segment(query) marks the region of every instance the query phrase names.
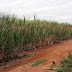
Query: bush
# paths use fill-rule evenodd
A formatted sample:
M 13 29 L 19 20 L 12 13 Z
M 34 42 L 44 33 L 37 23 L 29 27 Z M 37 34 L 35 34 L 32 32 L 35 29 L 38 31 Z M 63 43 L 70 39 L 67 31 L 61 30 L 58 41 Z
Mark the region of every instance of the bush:
M 57 67 L 60 67 L 57 69 L 53 69 L 52 67 L 52 70 L 56 70 L 58 72 L 72 72 L 72 53 L 70 52 L 69 51 L 67 59 L 65 58 L 64 57 L 62 61 L 61 59 L 61 65 Z M 48 70 L 50 70 L 49 68 Z

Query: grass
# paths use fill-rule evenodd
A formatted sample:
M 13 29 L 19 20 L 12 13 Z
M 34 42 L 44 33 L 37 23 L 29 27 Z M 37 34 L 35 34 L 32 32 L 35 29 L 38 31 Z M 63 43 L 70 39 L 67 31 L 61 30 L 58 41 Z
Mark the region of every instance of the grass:
M 25 50 L 24 51 L 34 50 L 32 49 L 38 48 L 43 46 L 47 46 L 58 42 L 64 40 L 71 39 L 72 37 L 72 25 L 71 25 L 67 23 L 61 23 L 61 24 L 57 22 L 45 21 L 46 20 L 39 21 L 41 20 L 36 20 L 35 15 L 34 17 L 34 21 L 32 20 L 26 20 L 25 16 L 24 19 L 19 19 L 14 16 L 12 16 L 12 17 L 8 15 L 4 15 L 0 14 L 0 56 L 1 54 L 0 60 L 13 58 L 17 56 L 17 53 L 18 55 L 21 51 Z
M 61 60 L 61 64 L 60 67 L 59 65 L 57 69 L 53 69 L 53 67 L 50 67 L 52 68 L 47 70 L 56 70 L 58 72 L 72 72 L 72 53 L 70 52 L 69 51 L 68 56 L 67 58 L 63 58 L 63 60 Z M 55 67 L 55 66 L 54 65 L 54 67 Z
M 36 61 L 33 65 L 32 63 L 32 67 L 37 67 L 38 66 L 48 60 L 43 59 L 45 60 L 40 60 Z

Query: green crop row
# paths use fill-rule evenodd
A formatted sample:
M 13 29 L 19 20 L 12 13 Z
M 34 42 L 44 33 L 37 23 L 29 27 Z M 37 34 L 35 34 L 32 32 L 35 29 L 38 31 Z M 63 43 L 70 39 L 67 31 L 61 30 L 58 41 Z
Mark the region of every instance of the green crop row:
M 0 54 L 2 59 L 5 58 L 11 58 L 17 55 L 22 50 L 27 51 L 25 50 L 30 50 L 41 47 L 49 45 L 51 45 L 60 41 L 72 38 L 72 25 L 66 23 L 62 23 L 60 24 L 56 22 L 52 22 L 46 21 L 42 20 L 44 21 L 37 20 L 35 19 L 34 21 L 26 20 L 24 16 L 24 19 L 18 19 L 13 16 L 13 17 L 8 16 L 4 15 L 1 15 L 0 18 Z

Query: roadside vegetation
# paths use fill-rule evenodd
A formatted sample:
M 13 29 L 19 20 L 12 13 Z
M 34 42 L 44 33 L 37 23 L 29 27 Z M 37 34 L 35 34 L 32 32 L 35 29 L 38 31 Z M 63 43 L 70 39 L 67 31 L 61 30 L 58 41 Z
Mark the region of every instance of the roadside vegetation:
M 11 59 L 15 57 L 23 51 L 27 51 L 32 50 L 36 48 L 42 47 L 44 46 L 53 45 L 53 44 L 63 40 L 66 40 L 72 38 L 72 25 L 66 23 L 62 23 L 60 24 L 56 22 L 47 21 L 43 20 L 42 21 L 38 20 L 35 19 L 35 15 L 34 18 L 34 20 L 26 20 L 24 16 L 24 19 L 19 19 L 14 16 L 12 16 L 12 17 L 8 15 L 4 15 L 0 14 L 0 60 L 6 60 Z
M 57 67 L 59 68 L 55 69 L 52 69 L 55 67 L 56 64 L 53 64 L 51 67 L 50 65 L 51 69 L 47 69 L 49 70 L 53 70 L 54 72 L 54 70 L 58 72 L 72 72 L 72 53 L 70 52 L 69 51 L 68 56 L 67 58 L 63 58 L 63 60 L 61 60 L 61 65 L 60 66 L 56 66 Z
M 45 60 L 40 60 L 36 61 L 33 65 L 32 63 L 32 67 L 35 67 L 45 62 L 46 61 L 48 60 L 43 59 Z

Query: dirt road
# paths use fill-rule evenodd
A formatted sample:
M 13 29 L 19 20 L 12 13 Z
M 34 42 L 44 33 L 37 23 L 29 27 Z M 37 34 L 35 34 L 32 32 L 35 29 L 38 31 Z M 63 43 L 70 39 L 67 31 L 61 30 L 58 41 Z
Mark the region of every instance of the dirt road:
M 18 62 L 11 66 L 3 68 L 0 68 L 0 72 L 52 72 L 54 71 L 45 70 L 49 68 L 48 66 L 50 66 L 54 60 L 57 64 L 59 64 L 63 57 L 66 56 L 67 56 L 68 52 L 71 51 L 72 53 L 72 40 L 66 40 L 68 41 L 64 41 L 60 43 L 52 45 L 52 46 L 43 47 L 32 51 L 26 52 L 31 55 L 31 57 L 22 59 L 21 58 Z M 35 61 L 40 60 L 42 59 L 48 59 L 48 60 L 36 67 L 33 67 L 31 66 Z

